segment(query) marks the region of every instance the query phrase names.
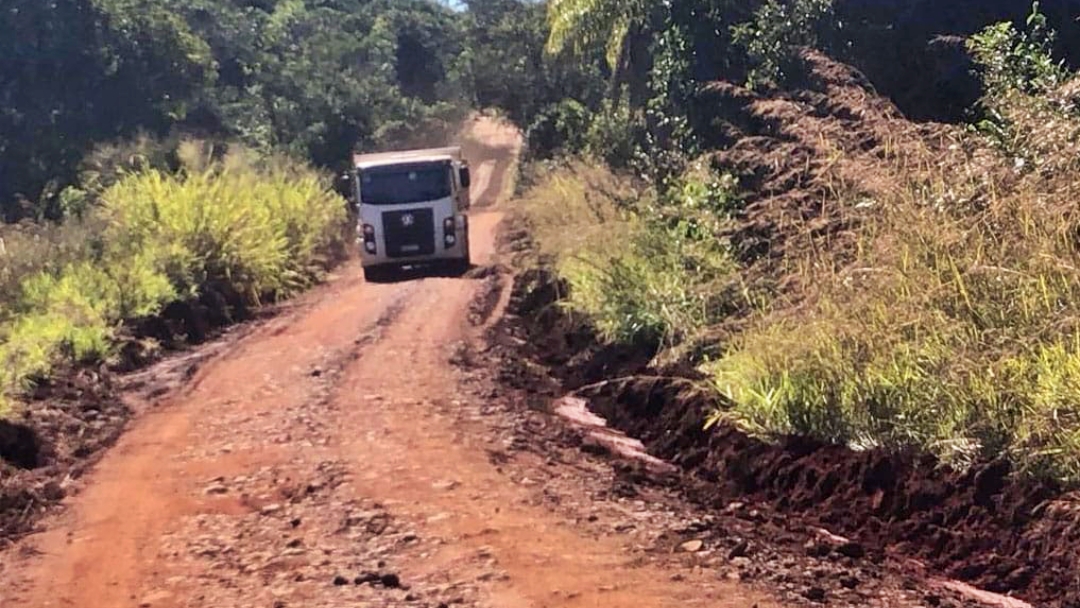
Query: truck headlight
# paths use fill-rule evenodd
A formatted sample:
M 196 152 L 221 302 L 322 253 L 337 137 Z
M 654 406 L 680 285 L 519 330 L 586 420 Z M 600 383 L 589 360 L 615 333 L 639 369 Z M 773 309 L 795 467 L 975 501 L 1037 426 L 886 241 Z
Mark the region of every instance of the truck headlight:
M 457 243 L 456 234 L 456 225 L 455 218 L 449 217 L 444 220 L 444 243 L 446 248 L 452 247 Z
M 360 230 L 363 236 L 364 248 L 367 253 L 372 254 L 377 254 L 377 248 L 375 234 L 375 230 L 373 226 L 365 223 Z

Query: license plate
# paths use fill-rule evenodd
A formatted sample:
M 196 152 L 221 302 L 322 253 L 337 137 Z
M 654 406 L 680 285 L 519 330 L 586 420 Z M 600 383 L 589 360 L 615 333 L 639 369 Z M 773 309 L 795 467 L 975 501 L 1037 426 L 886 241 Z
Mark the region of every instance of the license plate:
M 400 248 L 402 252 L 418 252 L 420 249 L 420 245 L 404 245 Z

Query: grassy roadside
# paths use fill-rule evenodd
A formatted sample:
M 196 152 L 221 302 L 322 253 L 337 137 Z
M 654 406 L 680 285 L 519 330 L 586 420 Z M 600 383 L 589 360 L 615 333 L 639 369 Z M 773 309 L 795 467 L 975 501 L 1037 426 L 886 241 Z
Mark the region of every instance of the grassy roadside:
M 240 149 L 217 157 L 201 144 L 187 142 L 177 151 L 183 168 L 175 173 L 148 166 L 121 174 L 98 192 L 82 218 L 57 226 L 24 225 L 4 228 L 0 274 L 0 412 L 11 408 L 23 392 L 62 362 L 93 364 L 115 360 L 125 324 L 159 315 L 167 306 L 214 293 L 223 308 L 250 306 L 294 293 L 315 281 L 344 241 L 345 203 L 329 189 L 323 177 L 311 169 L 283 159 L 258 158 Z
M 729 422 L 758 436 L 806 435 L 860 450 L 919 448 L 957 466 L 1004 457 L 1025 473 L 1073 484 L 1080 482 L 1080 217 L 1075 205 L 1076 143 L 1080 129 L 1075 81 L 1048 72 L 1059 69 L 1016 33 L 988 31 L 978 43 L 990 78 L 1012 85 L 1035 72 L 1039 87 L 994 89 L 986 101 L 990 118 L 975 131 L 949 130 L 946 145 L 927 146 L 909 122 L 875 115 L 873 106 L 854 106 L 865 94 L 830 99 L 838 115 L 809 117 L 780 113 L 789 107 L 763 99 L 759 105 L 799 153 L 808 152 L 822 188 L 788 177 L 781 191 L 739 191 L 707 171 L 689 172 L 659 193 L 589 162 L 567 162 L 541 172 L 525 195 L 523 207 L 534 226 L 540 263 L 552 266 L 571 288 L 565 306 L 591 323 L 606 342 L 659 346 L 658 362 L 690 362 L 710 378 L 717 405 L 709 423 Z M 771 217 L 768 261 L 737 258 L 741 236 L 758 228 Z M 784 158 L 772 160 L 768 140 L 757 154 L 783 169 Z M 743 197 L 760 201 L 750 213 L 740 207 Z M 748 138 L 743 152 L 766 139 Z

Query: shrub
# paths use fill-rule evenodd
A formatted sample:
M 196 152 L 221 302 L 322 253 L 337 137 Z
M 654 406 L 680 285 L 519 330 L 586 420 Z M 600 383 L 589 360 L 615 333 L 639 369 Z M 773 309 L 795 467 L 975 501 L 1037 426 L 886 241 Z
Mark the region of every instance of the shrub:
M 827 22 L 832 10 L 833 0 L 767 0 L 755 11 L 752 20 L 732 27 L 732 34 L 735 44 L 743 48 L 751 66 L 747 78 L 749 88 L 771 87 L 782 83 L 786 79 L 793 48 L 801 46 L 816 46 L 819 29 Z
M 1075 105 L 1072 99 L 1063 98 L 1059 89 L 1070 77 L 1062 62 L 1053 60 L 1052 48 L 1056 35 L 1049 27 L 1036 2 L 1028 19 L 1026 31 L 1019 31 L 1009 22 L 989 26 L 969 40 L 968 47 L 980 69 L 985 91 L 979 105 L 983 116 L 975 125 L 976 130 L 985 135 L 1004 152 L 1014 157 L 1020 169 L 1038 168 L 1049 157 L 1057 156 L 1058 145 L 1072 141 L 1061 136 L 1060 122 L 1061 114 L 1073 114 Z M 1070 136 L 1075 134 L 1070 128 L 1066 133 Z
M 642 112 L 631 108 L 628 98 L 625 94 L 617 98 L 605 100 L 595 115 L 585 134 L 585 149 L 591 155 L 602 160 L 617 170 L 635 167 L 643 153 L 642 148 L 646 140 L 644 116 Z
M 342 240 L 345 204 L 315 172 L 283 159 L 262 159 L 236 149 L 217 161 L 204 145 L 191 142 L 180 147 L 179 157 L 188 169 L 175 175 L 152 168 L 122 175 L 100 195 L 101 204 L 83 224 L 73 222 L 70 228 L 39 229 L 39 239 L 28 239 L 21 231 L 16 242 L 7 244 L 0 277 L 12 291 L 5 291 L 4 314 L 0 319 L 0 406 L 62 359 L 84 362 L 108 359 L 120 323 L 157 314 L 170 302 L 191 298 L 208 290 L 224 291 L 248 305 L 291 294 L 315 281 Z M 72 247 L 59 236 L 93 225 L 89 244 Z M 26 258 L 32 253 L 42 256 L 38 265 Z M 56 234 L 55 241 L 41 235 Z
M 584 105 L 574 99 L 565 99 L 541 110 L 528 128 L 525 135 L 530 155 L 537 159 L 549 159 L 561 154 L 574 154 L 583 151 L 586 139 L 585 137 L 591 118 L 589 111 Z
M 538 249 L 571 285 L 567 304 L 572 311 L 585 315 L 605 340 L 676 347 L 688 341 L 729 309 L 730 291 L 726 287 L 736 270 L 725 249 L 716 241 L 708 227 L 692 219 L 664 217 L 655 194 L 640 194 L 626 178 L 619 178 L 606 170 L 577 163 L 558 167 L 541 176 L 525 197 L 526 209 L 534 225 Z

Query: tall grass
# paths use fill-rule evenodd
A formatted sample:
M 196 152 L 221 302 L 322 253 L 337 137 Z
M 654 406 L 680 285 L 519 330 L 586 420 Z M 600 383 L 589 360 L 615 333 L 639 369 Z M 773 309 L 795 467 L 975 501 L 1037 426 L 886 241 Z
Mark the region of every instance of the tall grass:
M 860 214 L 852 250 L 841 252 L 821 246 L 815 255 L 786 261 L 802 288 L 798 307 L 778 300 L 765 307 L 723 358 L 706 366 L 725 399 L 712 420 L 731 420 L 761 434 L 807 434 L 860 447 L 922 447 L 959 466 L 977 459 L 1005 457 L 1030 473 L 1072 483 L 1080 482 L 1080 210 L 1075 203 L 1076 150 L 1080 121 L 1073 108 L 1077 83 L 1073 82 L 1051 92 L 1012 90 L 988 101 L 999 129 L 967 139 L 961 147 L 972 151 L 963 159 L 940 159 L 942 166 L 961 167 L 961 172 L 918 167 L 892 168 L 897 187 Z
M 857 448 L 923 448 L 958 466 L 1003 456 L 1025 473 L 1080 485 L 1080 217 L 1075 176 L 1080 172 L 1080 78 L 1067 79 L 1062 67 L 1043 55 L 1051 48 L 1035 17 L 1033 34 L 1022 35 L 1007 25 L 992 28 L 972 41 L 976 59 L 985 65 L 990 93 L 981 106 L 988 118 L 967 132 L 948 130 L 949 145 L 929 147 L 911 130 L 899 129 L 890 147 L 914 152 L 849 159 L 838 151 L 821 179 L 836 179 L 820 212 L 811 222 L 796 217 L 777 226 L 785 246 L 765 265 L 737 268 L 714 237 L 739 215 L 729 184 L 699 163 L 662 193 L 635 190 L 631 184 L 593 167 L 573 164 L 545 176 L 528 196 L 541 248 L 570 283 L 569 307 L 585 315 L 609 341 L 657 340 L 670 347 L 693 342 L 696 336 L 725 336 L 709 360 L 684 350 L 714 380 L 718 405 L 709 422 L 730 422 L 760 436 L 807 435 Z M 819 230 L 820 226 L 842 226 L 841 237 Z M 740 277 L 755 290 L 740 299 Z
M 12 399 L 63 360 L 106 361 L 113 351 L 118 328 L 125 321 L 155 315 L 171 302 L 193 298 L 206 290 L 224 291 L 248 305 L 292 294 L 315 281 L 342 240 L 345 205 L 317 173 L 284 160 L 261 160 L 239 150 L 218 161 L 209 160 L 202 147 L 191 142 L 180 150 L 187 168 L 175 175 L 150 168 L 124 175 L 100 194 L 100 202 L 81 225 L 86 239 L 82 246 L 46 245 L 49 237 L 8 239 L 0 272 L 5 287 L 0 318 L 0 409 L 10 405 Z M 39 265 L 29 258 L 40 255 Z
M 556 165 L 544 171 L 524 196 L 523 205 L 533 224 L 538 252 L 571 284 L 566 306 L 587 318 L 607 341 L 634 342 L 672 348 L 690 341 L 728 309 L 735 268 L 725 248 L 712 237 L 700 218 L 666 216 L 663 201 L 651 192 L 640 193 L 629 181 L 595 165 L 580 162 Z

